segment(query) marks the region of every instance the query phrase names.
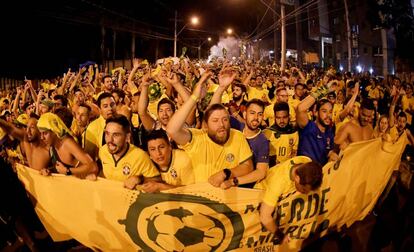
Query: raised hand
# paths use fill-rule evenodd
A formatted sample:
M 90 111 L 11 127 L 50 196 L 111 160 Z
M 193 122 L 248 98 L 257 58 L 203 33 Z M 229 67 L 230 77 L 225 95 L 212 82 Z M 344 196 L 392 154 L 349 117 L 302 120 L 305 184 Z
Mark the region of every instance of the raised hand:
M 200 99 L 204 98 L 206 96 L 207 92 L 206 81 L 212 74 L 211 72 L 207 71 L 203 73 L 203 74 L 195 86 L 193 93 L 193 95 L 194 95 Z
M 219 82 L 219 86 L 226 89 L 229 87 L 235 78 L 236 76 L 236 72 L 232 71 L 232 69 L 228 68 L 224 68 L 219 74 L 218 78 Z

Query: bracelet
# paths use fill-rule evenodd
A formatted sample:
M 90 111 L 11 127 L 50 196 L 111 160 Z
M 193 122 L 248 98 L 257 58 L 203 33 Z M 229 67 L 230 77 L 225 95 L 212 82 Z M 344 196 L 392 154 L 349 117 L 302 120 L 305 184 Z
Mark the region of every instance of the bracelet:
M 198 102 L 199 97 L 198 97 L 193 94 L 189 97 L 193 100 L 193 101 Z

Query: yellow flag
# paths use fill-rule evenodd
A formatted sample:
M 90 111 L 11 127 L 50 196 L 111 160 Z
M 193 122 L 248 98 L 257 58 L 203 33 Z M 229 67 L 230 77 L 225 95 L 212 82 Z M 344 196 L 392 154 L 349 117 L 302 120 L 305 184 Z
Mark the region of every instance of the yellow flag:
M 281 246 L 273 246 L 273 235 L 263 230 L 260 223 L 258 207 L 262 196 L 262 191 L 253 189 L 233 188 L 225 190 L 211 186 L 207 183 L 191 185 L 159 193 L 150 194 L 125 189 L 121 182 L 99 179 L 95 181 L 81 180 L 71 176 L 57 175 L 45 178 L 36 171 L 18 164 L 19 177 L 34 200 L 35 209 L 53 240 L 58 241 L 73 238 L 92 249 L 106 251 L 184 251 L 272 251 L 296 251 L 300 249 L 305 238 L 323 236 L 329 230 L 334 230 L 353 223 L 364 218 L 372 208 L 388 181 L 392 172 L 398 165 L 406 140 L 405 135 L 395 144 L 384 143 L 379 139 L 353 144 L 348 147 L 339 161 L 327 164 L 324 168 L 324 176 L 321 188 L 306 195 L 295 192 L 283 196 L 277 207 L 278 217 L 276 221 L 282 230 L 291 237 L 291 241 Z

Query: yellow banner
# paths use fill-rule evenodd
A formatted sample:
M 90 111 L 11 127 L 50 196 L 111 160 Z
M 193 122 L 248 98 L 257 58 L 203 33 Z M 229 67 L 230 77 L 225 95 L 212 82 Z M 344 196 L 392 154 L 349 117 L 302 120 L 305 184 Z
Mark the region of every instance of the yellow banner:
M 405 137 L 393 145 L 385 144 L 379 139 L 350 145 L 337 163 L 328 163 L 324 168 L 324 179 L 320 189 L 305 195 L 294 192 L 284 196 L 278 204 L 278 224 L 291 238 L 290 242 L 281 246 L 272 246 L 273 235 L 263 230 L 260 224 L 258 207 L 262 196 L 261 190 L 234 188 L 225 191 L 207 184 L 197 184 L 170 190 L 164 193 L 149 194 L 124 189 L 122 183 L 103 179 L 96 181 L 89 181 L 61 175 L 43 177 L 32 169 L 19 165 L 18 170 L 19 175 L 34 203 L 36 211 L 54 241 L 59 241 L 73 238 L 92 249 L 106 251 L 226 251 L 230 250 L 245 251 L 298 251 L 306 238 L 324 235 L 327 230 L 335 230 L 365 217 L 372 209 L 393 171 L 398 165 L 405 142 Z

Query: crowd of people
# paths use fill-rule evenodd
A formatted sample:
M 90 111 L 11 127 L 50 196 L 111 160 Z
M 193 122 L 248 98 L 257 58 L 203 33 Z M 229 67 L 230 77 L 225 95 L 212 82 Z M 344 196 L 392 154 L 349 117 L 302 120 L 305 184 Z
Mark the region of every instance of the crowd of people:
M 411 128 L 414 109 L 413 78 L 402 80 L 396 76 L 376 77 L 368 73 L 356 74 L 328 69 L 302 69 L 292 66 L 282 72 L 276 64 L 263 64 L 247 60 L 231 61 L 217 58 L 211 62 L 194 61 L 187 58 L 167 58 L 153 65 L 144 60 L 134 59 L 132 69 L 116 68 L 110 72 L 95 65 L 89 65 L 74 72 L 70 69 L 62 76 L 41 82 L 28 80 L 15 90 L 3 90 L 1 94 L 0 139 L 3 159 L 12 166 L 19 162 L 47 176 L 56 173 L 92 180 L 102 177 L 123 182 L 126 188 L 151 193 L 200 182 L 208 182 L 213 186 L 225 189 L 232 187 L 260 188 L 266 191 L 260 209 L 260 221 L 268 231 L 279 233 L 273 215 L 279 196 L 292 190 L 307 193 L 318 188 L 322 181 L 322 165 L 338 159 L 342 151 L 351 143 L 380 137 L 385 141 L 395 141 L 404 133 L 411 145 L 414 141 Z

